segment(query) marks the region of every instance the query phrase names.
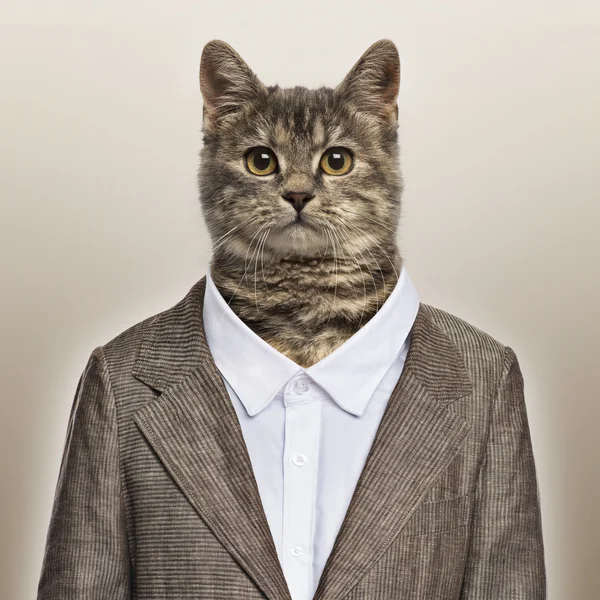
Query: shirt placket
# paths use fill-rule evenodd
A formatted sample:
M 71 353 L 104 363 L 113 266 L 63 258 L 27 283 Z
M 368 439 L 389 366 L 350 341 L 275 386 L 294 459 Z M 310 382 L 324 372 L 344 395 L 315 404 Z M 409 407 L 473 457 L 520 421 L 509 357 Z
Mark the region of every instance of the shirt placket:
M 321 414 L 321 404 L 316 397 L 312 380 L 306 375 L 301 373 L 290 380 L 284 388 L 285 430 L 283 465 L 283 491 L 282 566 L 293 600 L 308 600 L 311 587 L 312 565 L 312 544 Z

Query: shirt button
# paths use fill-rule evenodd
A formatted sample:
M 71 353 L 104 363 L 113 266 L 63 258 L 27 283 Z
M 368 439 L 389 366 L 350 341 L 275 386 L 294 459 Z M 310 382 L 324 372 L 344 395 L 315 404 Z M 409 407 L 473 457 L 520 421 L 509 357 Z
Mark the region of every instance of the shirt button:
M 293 464 L 300 467 L 305 465 L 307 462 L 307 458 L 304 454 L 298 453 L 293 455 L 292 460 Z
M 303 394 L 307 392 L 309 387 L 308 382 L 304 379 L 298 379 L 294 384 L 294 388 L 295 392 L 299 394 Z
M 289 549 L 289 552 L 292 556 L 297 557 L 302 555 L 304 551 L 302 547 L 298 546 L 294 546 Z

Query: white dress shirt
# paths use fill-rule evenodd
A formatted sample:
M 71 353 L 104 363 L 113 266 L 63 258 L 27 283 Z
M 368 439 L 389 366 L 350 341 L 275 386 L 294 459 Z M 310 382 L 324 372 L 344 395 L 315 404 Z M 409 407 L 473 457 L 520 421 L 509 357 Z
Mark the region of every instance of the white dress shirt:
M 278 351 L 256 334 L 236 315 L 223 298 L 207 272 L 203 310 L 203 320 L 208 344 L 237 414 L 250 457 L 261 499 L 286 580 L 293 600 L 311 600 L 326 562 L 333 546 L 391 393 L 402 371 L 410 340 L 409 333 L 419 308 L 419 298 L 404 266 L 393 290 L 376 314 L 350 338 L 326 357 L 305 369 Z

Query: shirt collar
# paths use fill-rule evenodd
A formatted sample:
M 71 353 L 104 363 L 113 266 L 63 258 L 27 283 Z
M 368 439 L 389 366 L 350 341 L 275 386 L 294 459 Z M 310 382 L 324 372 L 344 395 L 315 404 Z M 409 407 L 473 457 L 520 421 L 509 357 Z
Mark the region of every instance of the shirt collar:
M 210 275 L 210 269 L 206 276 L 206 285 L 203 306 L 203 322 L 208 345 L 216 365 L 239 398 L 251 417 L 268 405 L 290 378 L 303 371 L 326 391 L 341 408 L 360 417 L 381 380 L 403 347 L 418 312 L 419 296 L 403 265 L 396 285 L 376 314 L 360 329 L 331 353 L 308 368 L 304 368 L 277 350 L 259 336 L 238 317 L 221 295 Z

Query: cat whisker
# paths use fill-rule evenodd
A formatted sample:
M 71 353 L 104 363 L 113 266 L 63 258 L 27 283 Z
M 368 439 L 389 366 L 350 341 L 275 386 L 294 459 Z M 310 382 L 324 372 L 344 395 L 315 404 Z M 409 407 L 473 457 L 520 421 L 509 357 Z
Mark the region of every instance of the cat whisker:
M 393 262 L 390 257 L 381 246 L 378 242 L 374 242 L 379 248 L 380 250 L 387 259 L 394 272 L 397 281 L 399 279 L 399 275 L 397 271 Z
M 255 256 L 259 247 L 262 236 L 259 236 L 257 244 L 249 261 L 248 265 L 245 264 L 246 267 L 243 278 L 245 279 L 248 266 L 250 266 Z M 261 226 L 252 238 L 250 242 L 249 247 L 246 254 L 246 259 L 249 250 L 251 247 L 253 241 L 267 225 L 265 224 Z
M 384 297 L 386 294 L 386 280 L 378 260 L 367 246 L 366 249 L 369 253 L 376 264 L 381 276 L 381 279 L 383 283 L 383 289 Z M 353 228 L 360 234 L 364 236 L 364 231 L 357 226 L 353 224 L 348 224 Z M 379 299 L 377 295 L 377 309 L 379 309 Z M 367 266 L 371 272 L 370 266 L 369 268 L 367 263 Z M 372 271 L 371 274 L 372 276 Z
M 261 251 L 261 268 L 263 283 L 267 289 L 269 289 L 268 288 L 265 277 L 264 270 L 264 250 L 266 243 L 266 241 L 272 230 L 272 228 L 269 228 L 265 236 Z
M 257 273 L 258 259 L 260 254 L 260 250 L 264 240 L 265 240 L 269 232 L 268 228 L 260 239 L 257 248 L 256 256 L 255 260 L 254 279 L 255 304 L 256 305 L 257 313 L 261 313 L 260 312 L 258 304 L 257 285 Z
M 353 257 L 354 261 L 360 272 L 363 283 L 363 302 L 360 321 L 359 322 L 359 329 L 361 325 L 367 304 L 367 295 L 366 286 L 363 269 L 361 268 L 361 264 L 356 258 L 356 254 L 351 248 L 349 250 Z M 347 234 L 344 234 L 340 229 L 336 234 L 343 236 L 346 241 L 350 242 L 351 246 L 351 241 Z M 357 249 L 361 256 L 364 263 L 366 264 L 365 258 L 361 251 Z M 372 279 L 375 286 L 375 291 L 377 288 L 372 273 L 371 274 Z
M 397 280 L 400 277 L 397 271 L 393 262 L 390 257 L 376 240 L 372 240 L 381 252 L 387 259 L 391 266 L 394 272 Z M 346 223 L 346 225 L 350 225 L 350 226 L 355 228 L 361 235 L 367 236 L 366 232 L 354 224 L 350 224 Z
M 362 258 L 362 264 L 364 264 L 368 270 L 374 285 L 376 304 L 376 309 L 379 310 L 379 302 L 378 287 L 372 271 L 364 255 L 360 249 L 356 248 L 356 249 L 360 254 Z M 348 235 L 341 230 L 340 230 L 339 234 L 342 234 L 349 243 L 352 244 L 352 241 Z M 367 302 L 367 298 L 366 289 L 364 282 L 364 276 L 363 279 L 363 285 L 365 288 L 365 306 Z M 361 267 L 361 264 L 357 262 L 362 275 L 363 271 Z M 383 284 L 385 289 L 385 279 L 383 279 L 383 273 L 382 275 Z M 376 259 L 371 255 L 377 264 Z M 362 316 L 361 321 L 362 323 Z
M 234 231 L 241 226 L 245 225 L 249 222 L 243 222 L 233 227 L 227 232 L 223 235 L 218 238 L 213 244 L 213 247 L 218 246 L 219 242 L 226 236 L 230 234 Z
M 252 246 L 253 241 L 258 235 L 267 225 L 262 225 L 255 233 L 252 237 L 248 245 L 248 249 L 247 249 L 244 261 L 244 266 L 245 268 L 241 278 L 233 292 L 231 297 L 227 304 L 230 305 L 239 287 L 246 276 L 248 266 L 247 261 L 248 252 Z
M 318 266 L 320 267 L 324 260 L 327 253 L 327 251 L 329 244 L 329 237 L 328 234 L 326 238 L 327 244 L 322 256 L 321 261 L 320 261 Z M 327 233 L 327 228 L 323 226 L 322 225 L 322 229 Z
M 395 229 L 386 224 L 381 222 L 366 215 L 358 213 L 348 209 L 344 209 L 343 212 L 345 214 L 350 214 L 359 217 L 364 220 L 366 220 L 381 228 L 386 230 L 391 233 L 395 235 L 396 233 Z M 335 216 L 340 216 L 339 214 Z
M 334 273 L 336 272 L 337 264 L 336 254 L 335 249 L 335 244 L 333 239 L 331 233 L 330 229 L 328 227 L 324 227 L 324 229 L 327 235 L 328 240 L 331 239 L 332 245 L 332 249 L 334 256 Z M 331 280 L 333 276 L 330 272 L 329 282 L 327 286 L 326 291 L 330 291 L 329 290 L 331 286 Z
M 239 224 L 231 229 L 225 234 L 219 238 L 218 243 L 213 244 L 212 248 L 210 248 L 203 253 L 204 255 L 210 251 L 214 255 L 216 250 L 217 250 L 226 243 L 228 242 L 233 234 L 233 231 L 240 227 L 244 227 L 253 224 L 258 218 L 256 217 L 249 220 Z M 226 235 L 228 237 L 225 239 Z
M 326 323 L 328 323 L 331 317 L 332 312 L 335 305 L 336 297 L 337 293 L 338 273 L 338 258 L 336 246 L 335 241 L 336 238 L 334 229 L 330 229 L 331 237 L 332 242 L 334 251 L 334 271 L 335 277 L 334 294 L 329 313 Z

